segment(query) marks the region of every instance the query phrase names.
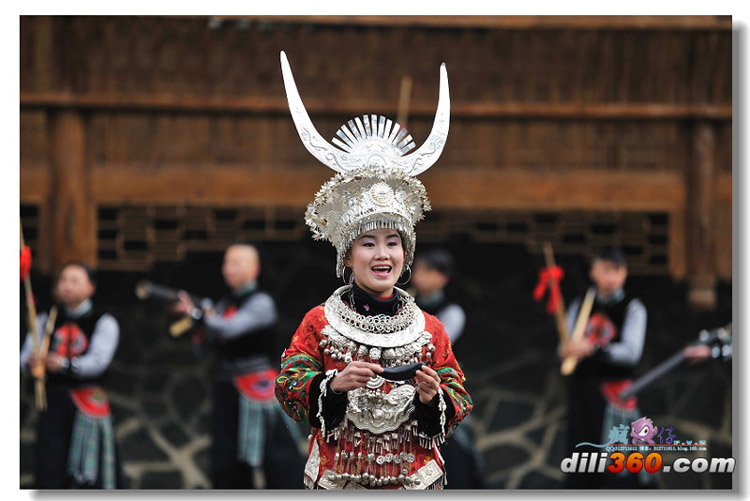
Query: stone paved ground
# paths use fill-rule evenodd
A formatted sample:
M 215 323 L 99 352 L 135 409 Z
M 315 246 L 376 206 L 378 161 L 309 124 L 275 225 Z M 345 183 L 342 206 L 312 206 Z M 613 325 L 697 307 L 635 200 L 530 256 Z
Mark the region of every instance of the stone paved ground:
M 484 477 L 488 489 L 554 489 L 563 487 L 560 461 L 571 452 L 565 450 L 565 385 L 555 355 L 556 336 L 551 318 L 530 298 L 540 262 L 520 249 L 491 245 L 457 246 L 452 248 L 459 258 L 453 291 L 467 310 L 468 322 L 461 353 L 468 389 L 476 402 L 471 423 L 486 467 Z M 108 304 L 122 326 L 121 343 L 107 380 L 117 439 L 122 451 L 124 468 L 131 489 L 210 489 L 207 473 L 210 438 L 207 432 L 210 391 L 208 382 L 209 362 L 196 360 L 187 339 L 172 339 L 165 333 L 169 317 L 155 305 L 138 303 L 131 294 L 140 274 L 110 273 L 101 275 L 98 302 Z M 657 424 L 673 426 L 678 438 L 708 440 L 710 457 L 731 457 L 731 364 L 715 362 L 674 372 L 642 393 L 639 409 Z M 692 312 L 684 305 L 685 288 L 663 278 L 633 278 L 628 286 L 639 293 L 649 308 L 649 331 L 641 371 L 653 366 L 696 337 L 700 329 L 721 326 L 731 321 L 731 285 L 720 285 L 720 307 L 713 313 Z M 265 248 L 265 275 L 278 277 L 268 288 L 277 299 L 281 315 L 280 330 L 289 338 L 305 310 L 323 299 L 338 284 L 332 278 L 332 254 L 320 244 L 302 246 L 305 250 L 292 256 L 285 246 Z M 214 274 L 219 269 L 220 255 L 198 256 L 179 266 L 156 268 L 149 278 L 215 297 L 222 293 L 221 283 Z M 21 379 L 20 486 L 27 489 L 33 485 L 34 427 L 37 418 L 30 381 Z M 731 488 L 729 475 L 656 475 L 655 479 L 659 488 Z M 577 260 L 559 259 L 569 273 L 562 289 L 567 299 L 585 286 L 583 268 Z M 36 278 L 36 290 L 49 289 L 43 278 Z M 478 271 L 475 263 L 499 263 Z M 195 269 L 210 270 L 212 275 L 194 273 Z M 461 258 L 471 250 L 471 259 Z

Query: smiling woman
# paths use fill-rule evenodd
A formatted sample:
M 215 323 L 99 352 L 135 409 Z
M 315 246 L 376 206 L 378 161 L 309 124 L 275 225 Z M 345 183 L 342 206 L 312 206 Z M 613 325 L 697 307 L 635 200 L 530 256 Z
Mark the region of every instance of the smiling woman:
M 282 356 L 281 371 L 276 380 L 276 396 L 286 412 L 296 420 L 309 422 L 312 432 L 304 478 L 305 486 L 311 489 L 377 488 L 396 489 L 441 489 L 445 483 L 445 471 L 438 447 L 473 407 L 471 399 L 463 386 L 464 376 L 456 360 L 442 323 L 435 317 L 420 310 L 411 296 L 395 286 L 405 268 L 410 273 L 416 238 L 414 227 L 430 207 L 423 184 L 413 176 L 429 168 L 439 156 L 446 139 L 449 117 L 446 67 L 441 67 L 441 88 L 435 125 L 424 146 L 405 156 L 415 145 L 404 128 L 374 114 L 356 118 L 339 130 L 335 149 L 317 134 L 299 98 L 287 60 L 282 52 L 282 69 L 292 116 L 307 150 L 339 174 L 324 184 L 306 211 L 306 221 L 316 238 L 330 241 L 337 250 L 336 274 L 342 278 L 345 268 L 351 268 L 350 283 L 336 290 L 326 301 L 308 312 Z
M 354 280 L 358 286 L 368 293 L 374 296 L 389 297 L 393 295 L 393 288 L 401 274 L 403 268 L 404 254 L 400 234 L 394 230 L 386 229 L 380 229 L 367 232 L 356 238 L 344 260 L 345 265 L 352 269 Z

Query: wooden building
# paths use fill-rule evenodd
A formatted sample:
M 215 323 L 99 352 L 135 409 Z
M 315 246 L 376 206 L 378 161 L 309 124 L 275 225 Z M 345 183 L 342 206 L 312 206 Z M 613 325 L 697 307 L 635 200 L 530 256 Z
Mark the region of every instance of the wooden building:
M 594 245 L 613 244 L 625 247 L 633 274 L 663 275 L 688 282 L 692 304 L 711 308 L 717 280 L 732 280 L 732 20 L 727 17 L 481 17 L 21 17 L 20 209 L 23 229 L 44 273 L 70 258 L 87 259 L 102 269 L 148 271 L 156 261 L 180 260 L 191 250 L 221 250 L 230 242 L 247 239 L 293 241 L 309 237 L 302 216 L 306 204 L 332 172 L 316 162 L 301 145 L 289 114 L 280 72 L 279 50 L 287 52 L 303 99 L 319 131 L 330 139 L 343 122 L 361 113 L 379 113 L 396 119 L 400 101 L 408 100 L 408 127 L 418 145 L 428 134 L 437 102 L 439 64 L 447 63 L 452 104 L 450 134 L 441 161 L 422 176 L 434 207 L 420 227 L 420 241 L 440 241 L 459 232 L 481 242 L 522 243 L 539 253 L 542 241 L 552 241 L 557 253 L 580 254 Z

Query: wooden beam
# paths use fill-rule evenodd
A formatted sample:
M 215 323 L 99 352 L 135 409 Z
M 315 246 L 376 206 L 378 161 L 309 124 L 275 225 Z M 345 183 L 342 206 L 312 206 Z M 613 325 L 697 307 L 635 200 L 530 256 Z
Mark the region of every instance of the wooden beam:
M 720 105 L 647 103 L 522 103 L 518 102 L 504 103 L 490 103 L 459 103 L 457 116 L 472 118 L 504 118 L 509 117 L 613 119 L 686 119 L 702 117 L 706 119 L 731 120 L 732 114 L 731 104 Z M 453 104 L 450 112 L 453 116 Z
M 541 210 L 672 210 L 685 205 L 685 195 L 680 175 L 672 172 L 639 172 L 637 176 L 632 172 L 590 170 L 560 171 L 530 171 L 522 169 L 491 170 L 487 169 L 433 169 L 421 176 L 435 207 Z
M 333 175 L 333 171 L 323 168 L 308 168 L 252 167 L 245 165 L 172 165 L 155 168 L 108 164 L 93 166 L 91 171 L 92 195 L 100 203 L 163 203 L 167 204 L 202 203 L 231 206 L 236 205 L 263 206 L 304 206 L 310 202 L 321 185 Z
M 732 30 L 732 16 L 664 16 L 622 15 L 618 16 L 548 15 L 529 15 L 507 16 L 475 15 L 454 16 L 450 15 L 434 15 L 412 16 L 382 15 L 364 16 L 350 15 L 346 16 L 338 15 L 328 16 L 311 15 L 307 16 L 210 16 L 211 20 L 228 22 L 245 21 L 270 24 L 308 24 L 350 26 L 443 28 L 528 30 L 533 29 L 602 30 L 608 29 L 659 30 Z
M 592 210 L 648 210 L 671 211 L 685 206 L 685 196 L 681 174 L 669 172 L 642 172 L 636 176 L 631 172 L 614 172 L 587 170 L 560 172 L 481 168 L 465 169 L 435 168 L 420 176 L 427 188 L 433 207 L 441 209 Z M 306 206 L 312 199 L 314 194 L 333 173 L 324 169 L 275 166 L 253 167 L 237 165 L 170 165 L 157 168 L 131 165 L 95 165 L 91 170 L 92 195 L 98 203 L 150 203 L 181 204 L 186 202 L 225 205 L 280 206 Z
M 182 95 L 122 94 L 90 93 L 86 94 L 51 92 L 20 92 L 21 109 L 40 109 L 61 108 L 94 111 L 160 112 L 195 113 L 288 114 L 288 103 L 285 97 L 213 97 Z M 513 118 L 592 119 L 643 119 L 658 120 L 691 119 L 732 120 L 732 103 L 711 105 L 697 104 L 631 103 L 587 103 L 451 102 L 451 117 L 455 119 L 468 118 L 476 119 Z M 361 101 L 332 102 L 328 99 L 305 98 L 305 106 L 310 115 L 341 115 L 348 118 L 363 112 L 393 115 L 396 111 L 392 102 Z M 431 116 L 435 114 L 436 103 L 413 103 L 409 107 L 410 116 Z

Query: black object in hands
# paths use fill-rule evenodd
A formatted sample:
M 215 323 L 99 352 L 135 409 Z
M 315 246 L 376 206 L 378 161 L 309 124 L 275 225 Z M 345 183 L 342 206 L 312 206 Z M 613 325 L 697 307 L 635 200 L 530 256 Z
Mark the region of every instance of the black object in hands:
M 180 301 L 179 290 L 166 286 L 154 283 L 147 280 L 141 280 L 136 284 L 135 291 L 136 296 L 142 300 L 155 300 L 170 303 L 175 303 Z M 188 292 L 188 295 L 193 304 L 204 310 L 213 307 L 211 300 L 207 298 L 202 298 Z
M 155 299 L 170 302 L 179 302 L 179 297 L 176 289 L 153 283 L 147 280 L 141 280 L 136 284 L 135 293 L 138 298 L 142 300 Z
M 385 369 L 379 374 L 382 378 L 393 381 L 405 381 L 416 377 L 416 372 L 428 363 L 425 362 L 418 362 L 416 363 Z

